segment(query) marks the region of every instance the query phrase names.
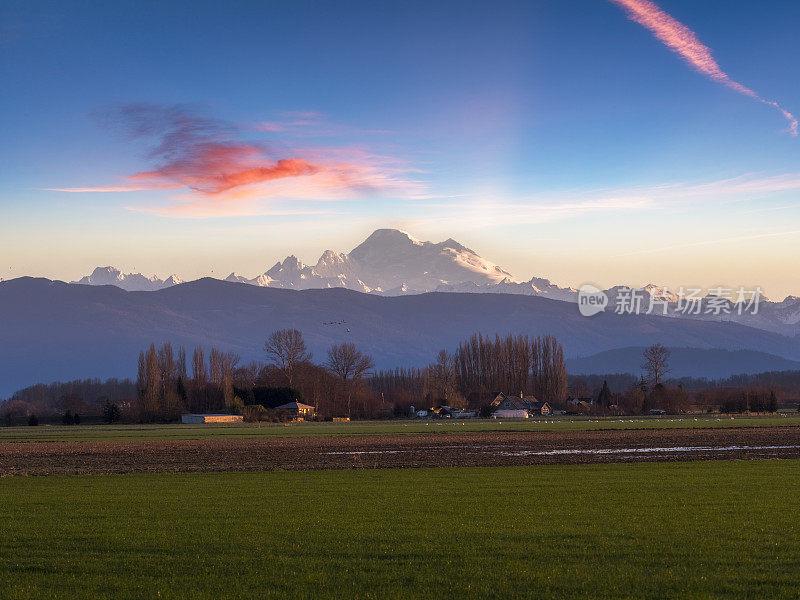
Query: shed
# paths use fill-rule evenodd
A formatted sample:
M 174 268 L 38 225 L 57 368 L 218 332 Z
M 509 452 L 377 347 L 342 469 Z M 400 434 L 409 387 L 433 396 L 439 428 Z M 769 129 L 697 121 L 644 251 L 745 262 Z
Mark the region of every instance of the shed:
M 293 401 L 276 407 L 276 410 L 285 411 L 295 417 L 313 417 L 315 413 L 315 407 L 297 401 Z
M 243 422 L 244 418 L 240 415 L 220 414 L 183 414 L 180 421 L 184 424 L 222 423 L 238 423 Z

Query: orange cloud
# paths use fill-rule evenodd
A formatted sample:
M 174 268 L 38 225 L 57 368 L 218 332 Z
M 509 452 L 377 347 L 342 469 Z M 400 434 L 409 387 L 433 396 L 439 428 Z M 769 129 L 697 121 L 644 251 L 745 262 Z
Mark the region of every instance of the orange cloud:
M 277 156 L 274 148 L 262 142 L 239 139 L 247 132 L 221 120 L 200 116 L 183 106 L 130 105 L 121 107 L 102 115 L 106 122 L 122 129 L 128 138 L 149 142 L 150 150 L 147 155 L 155 164 L 152 169 L 125 177 L 131 184 L 96 187 L 50 188 L 66 192 L 126 192 L 147 190 L 184 189 L 186 193 L 173 197 L 168 206 L 140 208 L 145 211 L 172 216 L 219 216 L 229 214 L 274 214 L 269 207 L 256 206 L 259 200 L 277 197 L 311 200 L 345 199 L 370 191 L 392 191 L 405 196 L 419 185 L 402 177 L 409 169 L 401 168 L 396 160 L 350 149 L 330 148 L 283 150 L 284 157 Z M 298 116 L 316 118 L 316 113 L 302 113 Z
M 630 19 L 651 31 L 656 38 L 682 57 L 685 62 L 701 73 L 736 91 L 777 109 L 789 123 L 789 131 L 793 136 L 798 136 L 798 120 L 776 102 L 763 99 L 754 91 L 729 77 L 720 67 L 713 57 L 710 49 L 701 43 L 694 32 L 662 10 L 651 0 L 609 0 L 625 9 Z
M 217 194 L 241 186 L 288 177 L 299 177 L 312 174 L 321 169 L 299 158 L 277 160 L 274 164 L 249 166 L 246 159 L 251 152 L 235 148 L 218 147 L 206 150 L 191 163 L 181 162 L 165 166 L 157 170 L 134 175 L 129 178 L 135 181 L 155 181 L 164 180 L 181 182 L 178 187 L 185 186 L 195 190 L 210 194 Z M 259 158 L 256 162 L 263 163 L 263 158 Z

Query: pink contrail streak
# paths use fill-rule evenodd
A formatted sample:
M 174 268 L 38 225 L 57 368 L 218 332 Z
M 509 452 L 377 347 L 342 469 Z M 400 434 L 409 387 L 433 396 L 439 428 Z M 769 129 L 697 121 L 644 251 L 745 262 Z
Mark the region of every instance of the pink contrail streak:
M 798 121 L 791 113 L 784 109 L 776 102 L 761 98 L 757 93 L 740 83 L 731 79 L 720 67 L 714 59 L 710 49 L 699 41 L 694 32 L 662 10 L 651 0 L 609 0 L 626 10 L 630 19 L 650 30 L 654 36 L 679 55 L 691 66 L 701 73 L 719 82 L 736 91 L 777 109 L 789 121 L 789 130 L 792 136 L 798 136 Z

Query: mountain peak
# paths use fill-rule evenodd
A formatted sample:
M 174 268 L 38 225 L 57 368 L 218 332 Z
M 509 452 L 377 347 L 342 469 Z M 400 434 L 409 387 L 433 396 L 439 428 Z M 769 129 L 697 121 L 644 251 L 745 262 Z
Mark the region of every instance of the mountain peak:
M 268 270 L 265 274 L 273 278 L 279 277 L 282 275 L 295 275 L 301 271 L 305 266 L 295 255 L 288 256 L 281 262 L 276 263 L 272 268 Z
M 164 281 L 155 276 L 147 277 L 139 273 L 123 273 L 120 269 L 110 266 L 98 267 L 93 270 L 92 274 L 72 283 L 87 285 L 113 285 L 129 291 L 154 291 L 183 282 L 174 275 Z
M 451 238 L 441 243 L 423 242 L 400 230 L 394 229 L 378 229 L 348 255 L 359 278 L 373 289 L 382 291 L 406 289 L 429 291 L 437 289 L 444 285 L 459 285 L 463 283 L 471 283 L 479 285 L 495 284 L 511 275 L 493 263 L 482 258 L 474 252 Z
M 393 249 L 399 249 L 411 246 L 420 246 L 424 244 L 404 231 L 393 229 L 377 229 L 360 244 L 350 252 L 350 256 L 357 258 L 366 254 L 377 251 L 387 251 Z
M 96 267 L 92 273 L 89 277 L 96 278 L 111 278 L 122 279 L 125 277 L 119 269 L 110 265 L 105 267 Z
M 474 253 L 473 251 L 466 247 L 461 244 L 452 238 L 448 238 L 448 239 L 438 245 L 444 248 L 449 248 L 459 252 L 467 251 L 468 252 Z

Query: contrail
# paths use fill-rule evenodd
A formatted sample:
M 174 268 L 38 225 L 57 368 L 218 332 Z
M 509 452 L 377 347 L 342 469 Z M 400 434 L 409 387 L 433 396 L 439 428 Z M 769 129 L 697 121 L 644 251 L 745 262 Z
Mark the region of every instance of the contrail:
M 650 30 L 654 36 L 679 55 L 691 66 L 701 73 L 740 93 L 750 97 L 762 103 L 773 107 L 782 113 L 789 123 L 789 132 L 794 136 L 798 136 L 798 120 L 789 112 L 780 106 L 777 102 L 764 99 L 751 89 L 732 79 L 724 72 L 713 58 L 710 48 L 701 43 L 694 32 L 662 10 L 651 0 L 609 0 L 625 9 L 630 19 Z

